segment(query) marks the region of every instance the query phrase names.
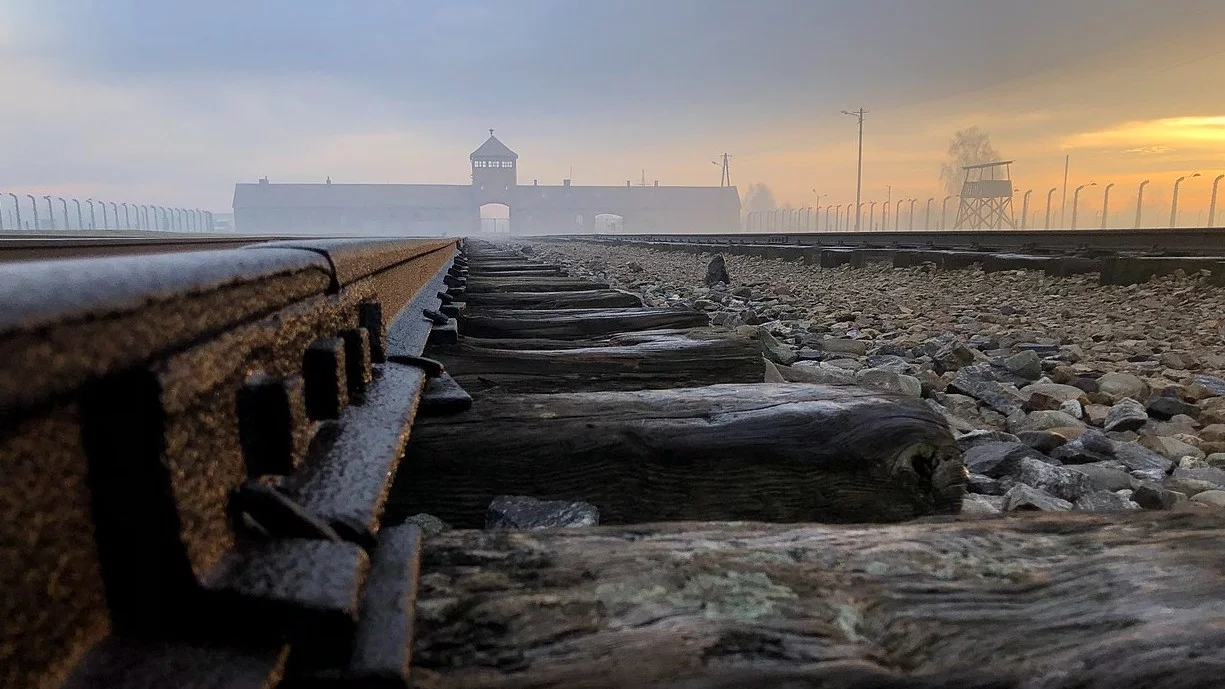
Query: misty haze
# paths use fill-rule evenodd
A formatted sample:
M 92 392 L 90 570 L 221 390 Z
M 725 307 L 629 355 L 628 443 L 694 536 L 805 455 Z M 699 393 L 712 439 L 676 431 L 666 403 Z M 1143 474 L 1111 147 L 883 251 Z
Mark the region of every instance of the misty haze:
M 1214 689 L 1225 685 L 1225 343 L 1225 2 L 1217 0 L 379 0 L 0 0 L 0 382 L 0 689 L 202 688 L 221 689 Z

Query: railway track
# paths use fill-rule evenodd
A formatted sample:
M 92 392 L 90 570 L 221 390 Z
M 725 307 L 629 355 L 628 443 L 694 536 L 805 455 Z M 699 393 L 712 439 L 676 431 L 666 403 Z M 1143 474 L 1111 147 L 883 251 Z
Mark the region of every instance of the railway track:
M 790 233 L 694 234 L 572 235 L 568 238 L 601 241 L 665 244 L 756 245 L 832 248 L 929 249 L 1054 254 L 1085 252 L 1123 253 L 1128 252 L 1184 256 L 1225 255 L 1225 228 L 1201 228 L 1194 229 L 1041 230 L 990 230 Z
M 584 280 L 507 247 L 442 240 L 285 240 L 223 250 L 14 264 L 0 271 L 0 464 L 4 469 L 0 531 L 0 669 L 4 687 L 752 687 L 801 680 L 815 686 L 1018 686 L 1021 679 L 1051 677 L 1043 686 L 1164 686 L 1150 681 L 1216 682 L 1225 627 L 1219 522 L 1199 515 L 1063 516 L 976 522 L 956 520 L 965 483 L 959 450 L 942 418 L 921 404 L 854 388 L 762 383 L 765 371 L 756 330 L 713 329 L 698 311 L 644 308 L 636 295 Z M 540 531 L 485 530 L 491 504 L 508 495 L 562 501 L 567 515 L 600 513 L 601 528 Z M 557 509 L 511 498 L 510 521 L 559 520 Z M 423 537 L 421 512 L 459 528 Z
M 1040 270 L 1056 276 L 1092 273 L 1100 274 L 1102 284 L 1134 284 L 1180 270 L 1191 273 L 1207 269 L 1218 284 L 1225 284 L 1225 229 L 1194 230 L 992 231 L 701 235 L 570 235 L 542 237 L 538 240 L 642 245 L 661 249 L 708 253 L 725 253 L 797 261 L 829 267 L 844 265 L 859 267 L 871 261 L 889 261 L 896 267 L 907 267 L 929 263 L 938 268 L 957 269 L 979 264 L 988 272 L 1011 270 Z

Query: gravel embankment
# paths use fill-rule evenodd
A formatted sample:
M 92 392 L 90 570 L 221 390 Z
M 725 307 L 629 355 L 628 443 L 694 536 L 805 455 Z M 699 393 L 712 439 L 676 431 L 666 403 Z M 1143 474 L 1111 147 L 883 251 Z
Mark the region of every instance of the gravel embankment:
M 984 514 L 1007 510 L 1225 509 L 1225 288 L 1213 287 L 1199 277 L 1178 275 L 1135 286 L 1098 286 L 1095 275 L 1053 279 L 1039 272 L 936 271 L 931 265 L 898 270 L 884 264 L 830 269 L 752 257 L 726 256 L 730 284 L 705 284 L 711 255 L 552 241 L 531 245 L 530 252 L 568 267 L 572 274 L 593 277 L 642 295 L 648 305 L 693 307 L 709 312 L 713 325 L 760 328 L 769 380 L 862 385 L 920 398 L 946 417 L 965 450 L 971 490 L 964 511 Z

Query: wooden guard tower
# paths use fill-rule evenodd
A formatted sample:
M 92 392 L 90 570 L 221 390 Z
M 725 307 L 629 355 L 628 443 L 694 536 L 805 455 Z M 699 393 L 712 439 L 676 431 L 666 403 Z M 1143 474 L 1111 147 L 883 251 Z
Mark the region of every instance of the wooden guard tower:
M 955 229 L 1016 229 L 1012 202 L 1014 191 L 1010 173 L 1010 166 L 1013 161 L 1001 161 L 963 167 L 965 174 Z

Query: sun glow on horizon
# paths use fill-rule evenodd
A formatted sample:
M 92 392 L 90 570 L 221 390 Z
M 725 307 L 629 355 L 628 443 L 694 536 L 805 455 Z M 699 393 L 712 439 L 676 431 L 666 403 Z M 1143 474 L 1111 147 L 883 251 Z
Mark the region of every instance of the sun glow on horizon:
M 1128 152 L 1155 153 L 1166 153 L 1179 144 L 1211 149 L 1225 148 L 1225 115 L 1209 116 L 1189 116 L 1125 122 L 1112 128 L 1077 134 L 1070 137 L 1064 143 L 1064 148 L 1111 148 L 1121 146 Z

